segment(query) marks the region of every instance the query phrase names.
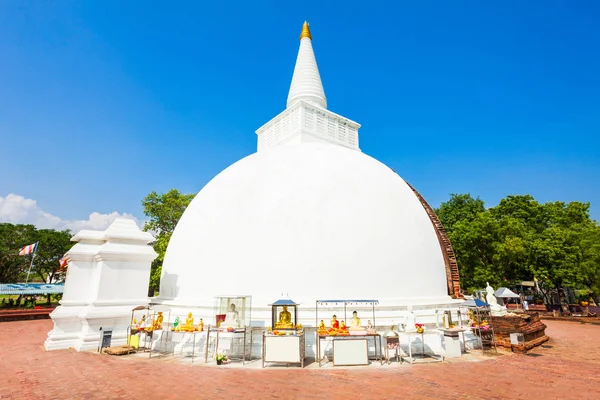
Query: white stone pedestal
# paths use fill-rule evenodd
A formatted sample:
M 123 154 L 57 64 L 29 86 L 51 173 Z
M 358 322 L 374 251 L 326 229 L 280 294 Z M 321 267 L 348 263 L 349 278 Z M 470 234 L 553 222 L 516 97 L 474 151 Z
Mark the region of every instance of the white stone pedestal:
M 448 330 L 442 330 L 444 334 L 444 339 L 445 355 L 444 353 L 445 358 L 456 358 L 462 356 L 462 347 L 459 335 L 464 331 L 460 330 L 446 329 Z
M 148 304 L 149 299 L 147 295 L 151 264 L 157 255 L 149 243 L 155 240 L 152 235 L 139 229 L 133 220 L 126 219 L 116 219 L 106 231 L 94 231 L 84 230 L 76 234 L 71 240 L 78 242 L 67 254 L 69 262 L 63 297 L 59 306 L 50 315 L 54 323 L 54 328 L 49 333 L 45 345 L 46 350 L 74 348 L 78 351 L 97 349 L 101 340 L 101 331 L 113 330 L 111 345 L 121 345 L 126 343 L 128 327 L 130 323 L 132 309 L 137 306 Z

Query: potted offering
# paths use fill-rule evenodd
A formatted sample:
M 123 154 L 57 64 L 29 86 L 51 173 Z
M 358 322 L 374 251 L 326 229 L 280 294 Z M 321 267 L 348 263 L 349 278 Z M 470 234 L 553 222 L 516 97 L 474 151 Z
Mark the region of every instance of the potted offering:
M 215 355 L 217 365 L 222 365 L 223 363 L 227 361 L 227 356 L 223 354 L 216 354 L 216 357 Z

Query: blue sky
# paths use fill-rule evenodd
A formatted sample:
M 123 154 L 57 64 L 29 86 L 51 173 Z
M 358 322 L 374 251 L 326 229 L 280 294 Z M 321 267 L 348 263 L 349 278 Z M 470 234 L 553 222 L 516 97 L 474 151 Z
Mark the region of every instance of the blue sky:
M 362 151 L 391 166 L 435 207 L 452 192 L 477 194 L 491 206 L 508 194 L 531 194 L 541 201 L 591 201 L 593 218 L 600 220 L 600 51 L 600 3 L 593 1 L 512 1 L 266 2 L 130 2 L 106 1 L 0 2 L 0 198 L 12 193 L 34 200 L 46 212 L 64 219 L 85 219 L 91 213 L 125 212 L 143 218 L 140 200 L 151 190 L 196 192 L 225 167 L 256 150 L 256 129 L 284 109 L 304 19 L 310 21 L 314 47 L 330 110 L 361 123 L 360 144 Z

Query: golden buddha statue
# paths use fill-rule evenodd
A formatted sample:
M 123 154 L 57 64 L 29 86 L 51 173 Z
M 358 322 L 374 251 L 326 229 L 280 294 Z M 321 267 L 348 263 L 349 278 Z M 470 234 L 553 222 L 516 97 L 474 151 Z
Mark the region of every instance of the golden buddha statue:
M 327 329 L 323 320 L 321 320 L 319 325 L 318 328 L 319 331 L 326 331 Z
M 201 318 L 199 323 L 197 327 L 197 331 L 202 332 L 204 329 L 204 323 L 202 318 Z
M 332 319 L 330 322 L 330 327 L 335 329 L 339 329 L 339 321 L 337 319 L 336 315 L 334 315 L 333 314 Z
M 156 325 L 155 319 L 153 318 L 152 318 L 150 323 L 146 326 L 145 330 L 149 331 L 153 331 Z
M 193 332 L 194 330 L 194 325 L 193 327 L 194 319 L 191 312 L 189 312 L 184 325 L 182 326 L 181 330 L 184 331 L 189 332 Z
M 153 324 L 153 330 L 161 330 L 162 328 L 164 317 L 162 312 L 158 312 L 157 318 L 155 322 Z
M 342 330 L 346 330 L 347 328 L 345 322 L 342 320 L 340 324 L 340 328 L 338 329 Z
M 279 320 L 275 323 L 275 328 L 294 328 L 294 324 L 292 322 L 291 318 L 291 314 L 288 310 L 287 306 L 283 306 L 283 310 L 279 313 Z

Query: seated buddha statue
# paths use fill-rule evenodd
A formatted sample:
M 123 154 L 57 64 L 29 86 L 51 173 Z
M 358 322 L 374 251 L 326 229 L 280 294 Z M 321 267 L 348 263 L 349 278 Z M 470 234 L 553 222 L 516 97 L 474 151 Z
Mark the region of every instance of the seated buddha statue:
M 326 331 L 327 329 L 323 320 L 321 320 L 319 325 L 318 327 L 318 331 Z
M 202 318 L 201 318 L 199 323 L 196 329 L 197 331 L 202 332 L 204 329 L 204 323 Z
M 233 304 L 230 304 L 229 311 L 226 313 L 225 320 L 221 322 L 220 327 L 225 328 L 231 328 L 229 327 L 238 328 L 239 326 L 239 314 L 236 308 L 235 304 L 231 303 Z
M 156 330 L 161 330 L 162 328 L 164 317 L 162 312 L 158 312 L 157 318 L 153 325 L 153 329 Z
M 335 329 L 339 329 L 339 321 L 337 319 L 336 315 L 334 315 L 333 314 L 332 319 L 330 322 L 330 327 Z
M 288 310 L 287 306 L 283 306 L 283 310 L 279 313 L 279 319 L 280 320 L 275 323 L 275 328 L 287 328 L 291 329 L 294 328 L 294 324 L 292 322 L 292 315 Z
M 190 332 L 194 331 L 194 325 L 193 327 L 194 319 L 192 315 L 192 312 L 189 312 L 184 325 L 181 328 L 181 330 L 186 332 Z
M 340 328 L 338 329 L 343 330 L 347 330 L 347 328 L 345 323 L 346 322 L 342 320 L 340 324 Z
M 363 331 L 366 329 L 365 328 L 361 326 L 361 321 L 359 317 L 358 316 L 357 311 L 353 311 L 353 316 L 350 322 L 350 326 L 349 330 L 352 331 Z

